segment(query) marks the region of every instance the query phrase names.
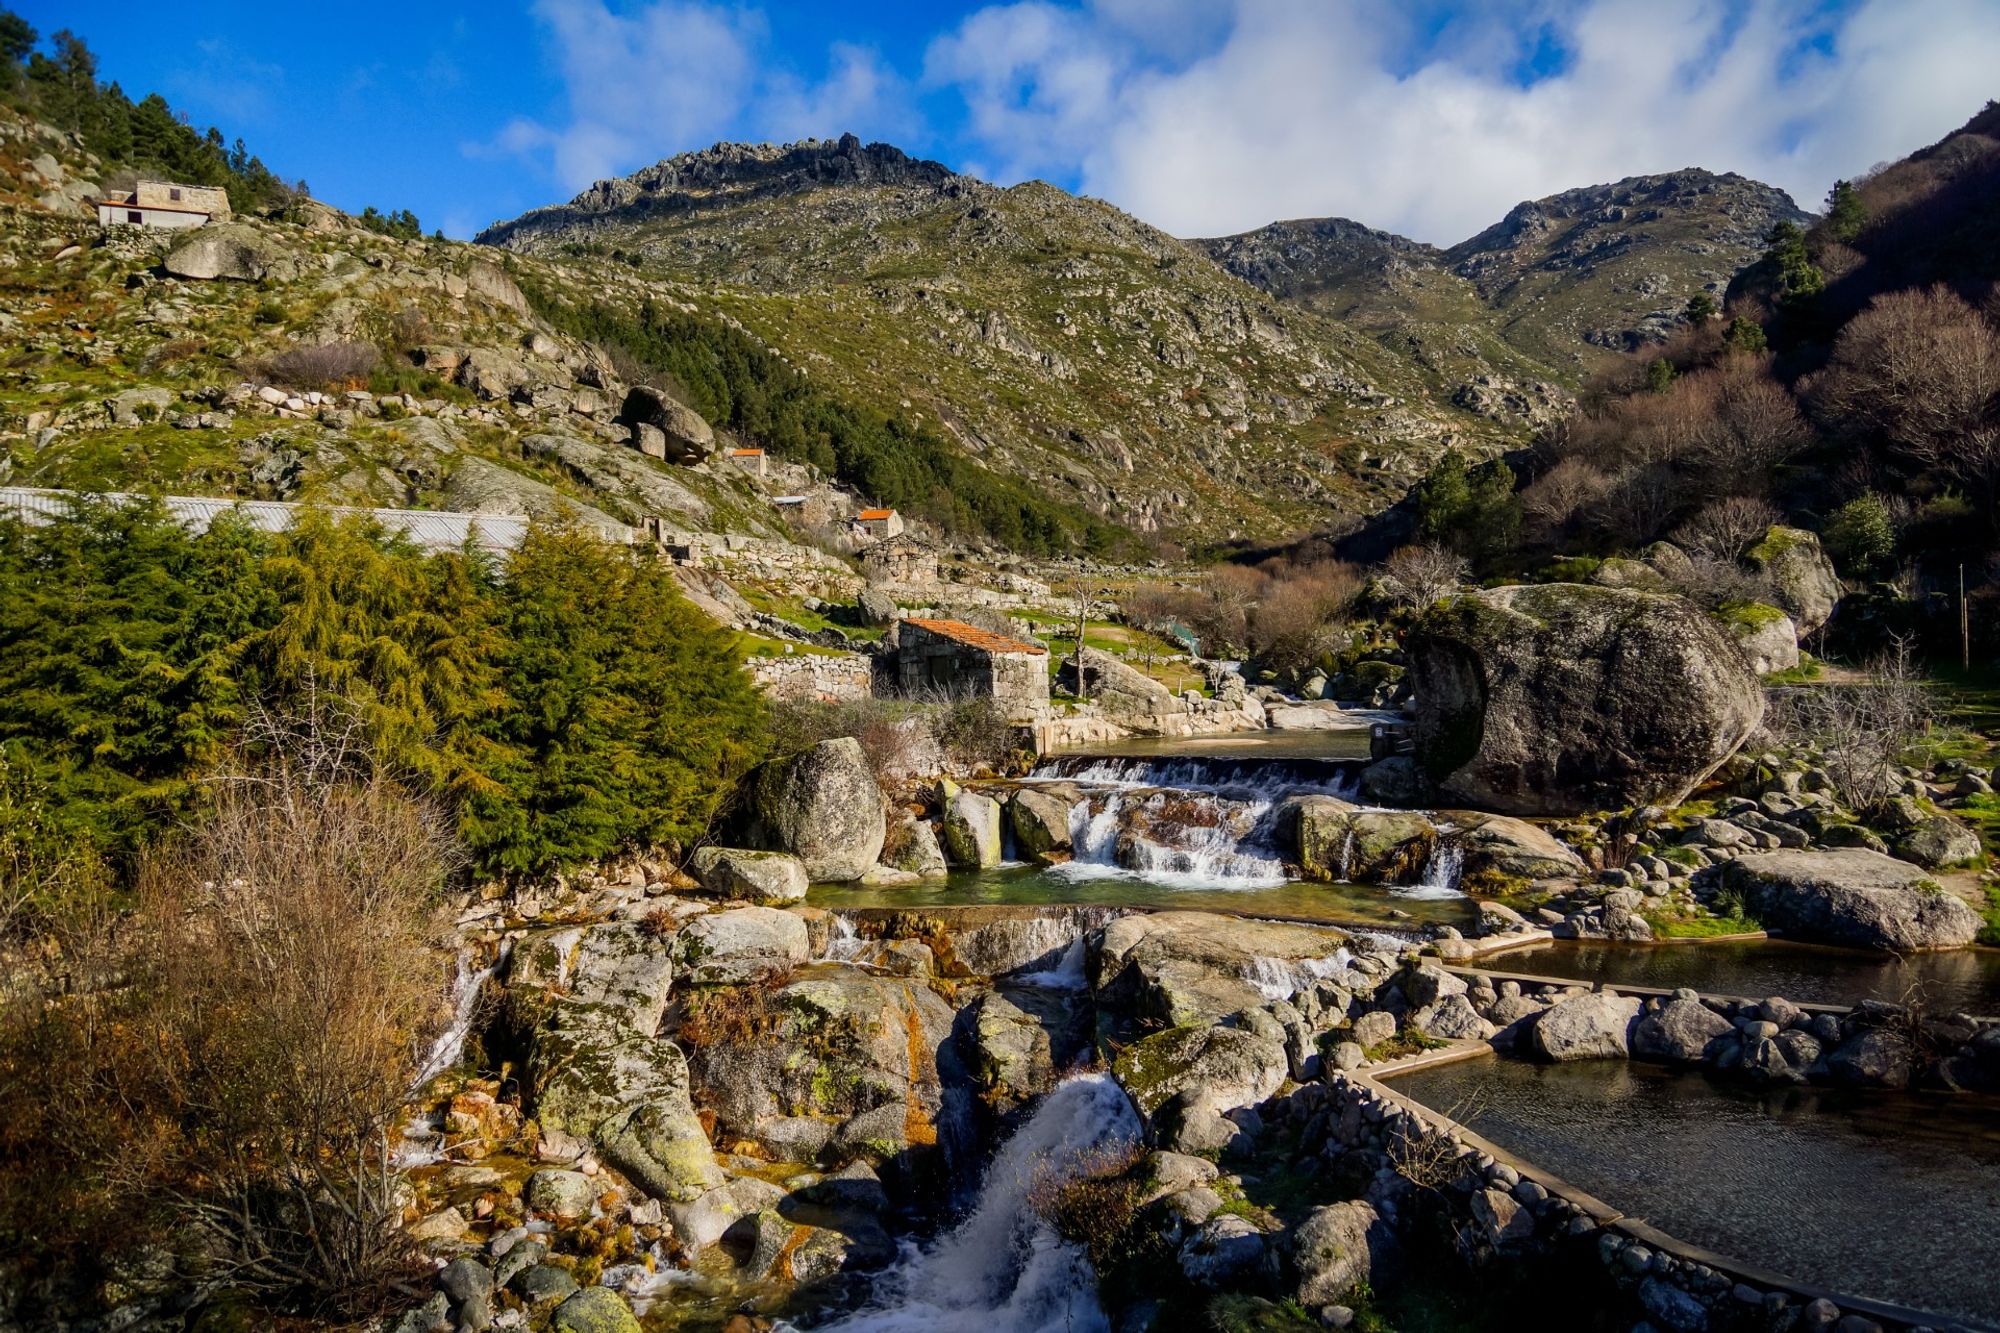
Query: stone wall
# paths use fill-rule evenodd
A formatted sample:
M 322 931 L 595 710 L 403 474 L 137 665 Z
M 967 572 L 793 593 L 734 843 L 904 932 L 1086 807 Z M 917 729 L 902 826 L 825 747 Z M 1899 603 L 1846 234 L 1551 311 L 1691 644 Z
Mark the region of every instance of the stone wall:
M 1362 1074 L 1331 1072 L 1324 1083 L 1308 1084 L 1259 1108 L 1267 1120 L 1300 1120 L 1331 1159 L 1353 1158 L 1350 1179 L 1366 1180 L 1366 1199 L 1387 1224 L 1406 1233 L 1415 1225 L 1419 1193 L 1447 1211 L 1464 1257 L 1476 1266 L 1546 1257 L 1566 1248 L 1593 1253 L 1629 1304 L 1636 1326 L 1672 1333 L 1777 1333 L 1781 1330 L 1837 1330 L 1841 1333 L 1912 1332 L 1930 1327 L 1929 1317 L 1888 1305 L 1805 1287 L 1685 1244 L 1491 1144 L 1452 1121 Z M 1451 1054 L 1400 1061 L 1405 1070 Z
M 870 698 L 872 694 L 872 662 L 868 657 L 857 654 L 796 654 L 784 656 L 752 658 L 747 665 L 751 675 L 769 698 L 785 701 L 814 700 L 825 702 L 847 702 Z
M 828 600 L 853 601 L 866 582 L 839 558 L 813 547 L 789 542 L 736 535 L 668 531 L 661 534 L 661 545 L 677 564 L 716 571 L 734 579 L 757 578 L 781 581 L 792 589 L 807 590 Z

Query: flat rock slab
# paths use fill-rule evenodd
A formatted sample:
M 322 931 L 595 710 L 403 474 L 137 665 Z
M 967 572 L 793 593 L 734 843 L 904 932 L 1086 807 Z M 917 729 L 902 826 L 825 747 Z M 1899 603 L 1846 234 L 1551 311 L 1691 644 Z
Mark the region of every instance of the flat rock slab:
M 1741 857 L 1721 867 L 1722 884 L 1742 895 L 1751 912 L 1764 923 L 1794 937 L 1847 946 L 1902 951 L 1958 948 L 1971 944 L 1982 924 L 1978 915 L 1960 899 L 1935 884 L 1919 866 L 1862 848 L 1826 851 L 1784 850 Z

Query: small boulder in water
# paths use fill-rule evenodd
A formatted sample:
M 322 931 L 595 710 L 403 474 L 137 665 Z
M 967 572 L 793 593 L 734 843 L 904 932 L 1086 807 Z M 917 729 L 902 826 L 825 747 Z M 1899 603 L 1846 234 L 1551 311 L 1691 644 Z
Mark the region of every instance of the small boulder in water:
M 1072 850 L 1070 812 L 1081 796 L 1072 791 L 1025 787 L 1014 793 L 1007 806 L 1008 821 L 1018 853 L 1027 860 L 1044 865 L 1067 860 Z
M 945 807 L 940 829 L 942 845 L 949 864 L 965 868 L 987 868 L 998 864 L 1002 858 L 1001 806 L 994 799 L 980 792 L 961 790 L 951 797 Z
M 1602 992 L 1577 996 L 1557 1003 L 1537 1020 L 1532 1033 L 1535 1052 L 1548 1060 L 1563 1062 L 1597 1058 L 1625 1058 L 1629 1053 L 1629 1034 L 1640 1009 L 1639 999 Z

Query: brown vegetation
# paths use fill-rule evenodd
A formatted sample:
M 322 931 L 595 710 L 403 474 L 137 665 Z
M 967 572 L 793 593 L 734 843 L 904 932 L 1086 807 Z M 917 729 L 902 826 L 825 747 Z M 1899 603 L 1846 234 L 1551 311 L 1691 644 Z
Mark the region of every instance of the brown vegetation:
M 19 996 L 0 1024 L 0 1236 L 44 1259 L 105 1259 L 104 1239 L 162 1235 L 184 1256 L 199 1255 L 208 1277 L 301 1311 L 357 1316 L 375 1311 L 410 1268 L 388 1154 L 393 1122 L 408 1104 L 411 1070 L 443 990 L 434 897 L 451 859 L 444 821 L 382 781 L 347 776 L 339 743 L 273 755 L 213 784 L 202 824 L 142 864 L 131 919 L 116 924 L 104 913 L 73 913 L 61 931 L 72 958 L 72 994 Z

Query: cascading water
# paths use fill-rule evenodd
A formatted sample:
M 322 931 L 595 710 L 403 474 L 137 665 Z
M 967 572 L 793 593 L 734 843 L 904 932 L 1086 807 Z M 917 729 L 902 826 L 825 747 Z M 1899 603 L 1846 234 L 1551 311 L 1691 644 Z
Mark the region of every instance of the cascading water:
M 477 1012 L 478 1001 L 484 984 L 504 962 L 511 950 L 512 940 L 503 940 L 493 962 L 483 968 L 473 968 L 474 953 L 469 945 L 458 950 L 452 994 L 453 1017 L 428 1050 L 411 1085 L 413 1089 L 421 1087 L 456 1064 L 461 1057 Z
M 1466 897 L 1460 886 L 1463 872 L 1464 850 L 1446 839 L 1440 841 L 1427 860 L 1422 876 L 1417 884 L 1394 889 L 1393 893 L 1403 897 L 1433 900 Z
M 1241 975 L 1269 1001 L 1287 1000 L 1319 981 L 1345 972 L 1353 962 L 1353 955 L 1344 946 L 1325 958 L 1297 960 L 1286 960 L 1263 956 L 1256 957 L 1243 969 Z
M 1113 789 L 1079 801 L 1071 810 L 1072 860 L 1050 869 L 1054 876 L 1076 880 L 1126 875 L 1173 887 L 1208 888 L 1264 887 L 1285 883 L 1284 863 L 1268 842 L 1272 800 L 1238 798 L 1195 790 Z
M 1034 1207 L 1036 1189 L 1093 1154 L 1139 1142 L 1142 1127 L 1126 1095 L 1108 1075 L 1079 1076 L 1056 1087 L 1000 1150 L 987 1170 L 977 1206 L 959 1227 L 928 1248 L 911 1254 L 877 1281 L 869 1307 L 825 1327 L 842 1333 L 1037 1333 L 1050 1329 L 1100 1333 L 1108 1327 L 1097 1301 L 1093 1273 L 1081 1247 L 1062 1239 Z

